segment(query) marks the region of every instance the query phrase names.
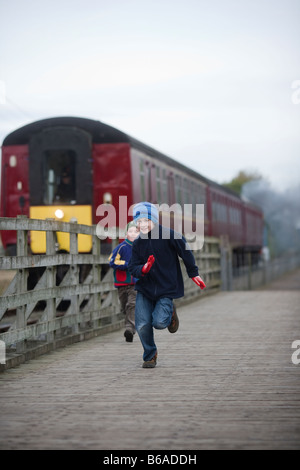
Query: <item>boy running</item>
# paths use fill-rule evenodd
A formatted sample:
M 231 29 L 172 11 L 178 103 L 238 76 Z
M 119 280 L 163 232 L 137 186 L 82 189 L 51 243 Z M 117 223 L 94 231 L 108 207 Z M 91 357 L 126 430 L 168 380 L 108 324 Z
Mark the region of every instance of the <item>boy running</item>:
M 132 255 L 128 268 L 131 275 L 138 279 L 135 287 L 137 294 L 135 313 L 135 326 L 144 349 L 143 360 L 143 368 L 155 368 L 157 360 L 157 350 L 154 340 L 153 328 L 160 329 L 168 328 L 171 333 L 175 333 L 179 325 L 179 320 L 172 300 L 184 296 L 184 285 L 178 255 L 183 259 L 188 275 L 202 290 L 206 287 L 199 274 L 192 251 L 190 250 L 184 237 L 173 231 L 160 225 L 158 212 L 155 206 L 148 202 L 143 202 L 134 206 L 133 215 L 135 221 L 140 232 L 140 236 L 133 242 Z

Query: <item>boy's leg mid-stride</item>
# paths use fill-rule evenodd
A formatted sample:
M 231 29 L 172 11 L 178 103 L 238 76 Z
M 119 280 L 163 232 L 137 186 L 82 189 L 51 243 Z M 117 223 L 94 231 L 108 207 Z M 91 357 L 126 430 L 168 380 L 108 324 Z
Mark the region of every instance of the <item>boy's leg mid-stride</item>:
M 159 225 L 159 217 L 157 209 L 154 205 L 148 202 L 144 202 L 136 205 L 133 210 L 133 216 L 140 234 L 133 243 L 131 259 L 128 268 L 132 276 L 137 279 L 135 287 L 137 294 L 135 313 L 135 326 L 144 349 L 143 360 L 143 368 L 155 368 L 157 360 L 157 349 L 154 339 L 154 329 L 168 329 L 170 333 L 174 333 L 178 330 L 179 322 L 176 310 L 173 304 L 173 300 L 184 296 L 184 285 L 178 256 L 183 260 L 189 277 L 202 289 L 206 287 L 199 274 L 192 251 L 188 247 L 185 238 L 172 230 Z
M 153 328 L 158 329 L 164 329 L 170 326 L 172 319 L 174 309 L 172 299 L 164 298 L 155 301 L 148 298 L 138 291 L 136 303 L 135 320 L 136 329 L 144 349 L 143 359 L 144 361 L 143 368 L 152 368 L 156 366 L 157 354 L 157 348 L 154 339 L 154 335 Z

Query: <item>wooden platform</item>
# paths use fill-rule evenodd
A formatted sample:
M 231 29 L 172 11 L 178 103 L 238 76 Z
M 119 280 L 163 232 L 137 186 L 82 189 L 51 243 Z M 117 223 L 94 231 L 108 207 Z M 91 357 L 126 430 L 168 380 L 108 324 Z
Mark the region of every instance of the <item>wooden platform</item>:
M 172 335 L 167 330 L 155 332 L 159 356 L 156 370 L 142 369 L 142 349 L 137 336 L 132 344 L 125 343 L 122 330 L 53 352 L 0 375 L 0 402 L 1 410 L 0 449 L 130 449 L 134 450 L 223 449 L 300 449 L 300 366 L 291 362 L 293 340 L 300 340 L 300 289 L 276 291 L 228 292 L 208 297 L 179 309 L 180 327 L 177 333 Z

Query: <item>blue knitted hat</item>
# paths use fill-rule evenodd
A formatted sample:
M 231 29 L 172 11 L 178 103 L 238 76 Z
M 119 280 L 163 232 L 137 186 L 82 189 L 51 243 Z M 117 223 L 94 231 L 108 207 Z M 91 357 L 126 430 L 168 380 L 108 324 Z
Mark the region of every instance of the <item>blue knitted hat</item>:
M 157 208 L 152 204 L 148 202 L 143 202 L 136 204 L 133 209 L 133 217 L 135 222 L 136 222 L 141 218 L 146 218 L 153 221 L 154 224 L 158 224 L 159 220 L 159 216 Z

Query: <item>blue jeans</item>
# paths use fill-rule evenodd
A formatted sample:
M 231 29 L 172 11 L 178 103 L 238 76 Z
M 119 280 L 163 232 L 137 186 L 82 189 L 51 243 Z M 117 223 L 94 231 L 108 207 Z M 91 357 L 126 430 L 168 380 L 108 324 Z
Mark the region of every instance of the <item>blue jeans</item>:
M 171 322 L 173 310 L 173 301 L 169 298 L 162 298 L 156 301 L 150 299 L 144 296 L 142 293 L 138 292 L 137 295 L 135 311 L 135 324 L 136 330 L 139 336 L 144 349 L 143 360 L 148 361 L 152 359 L 156 353 L 157 349 L 154 340 L 154 335 L 153 328 L 158 329 L 165 329 Z

